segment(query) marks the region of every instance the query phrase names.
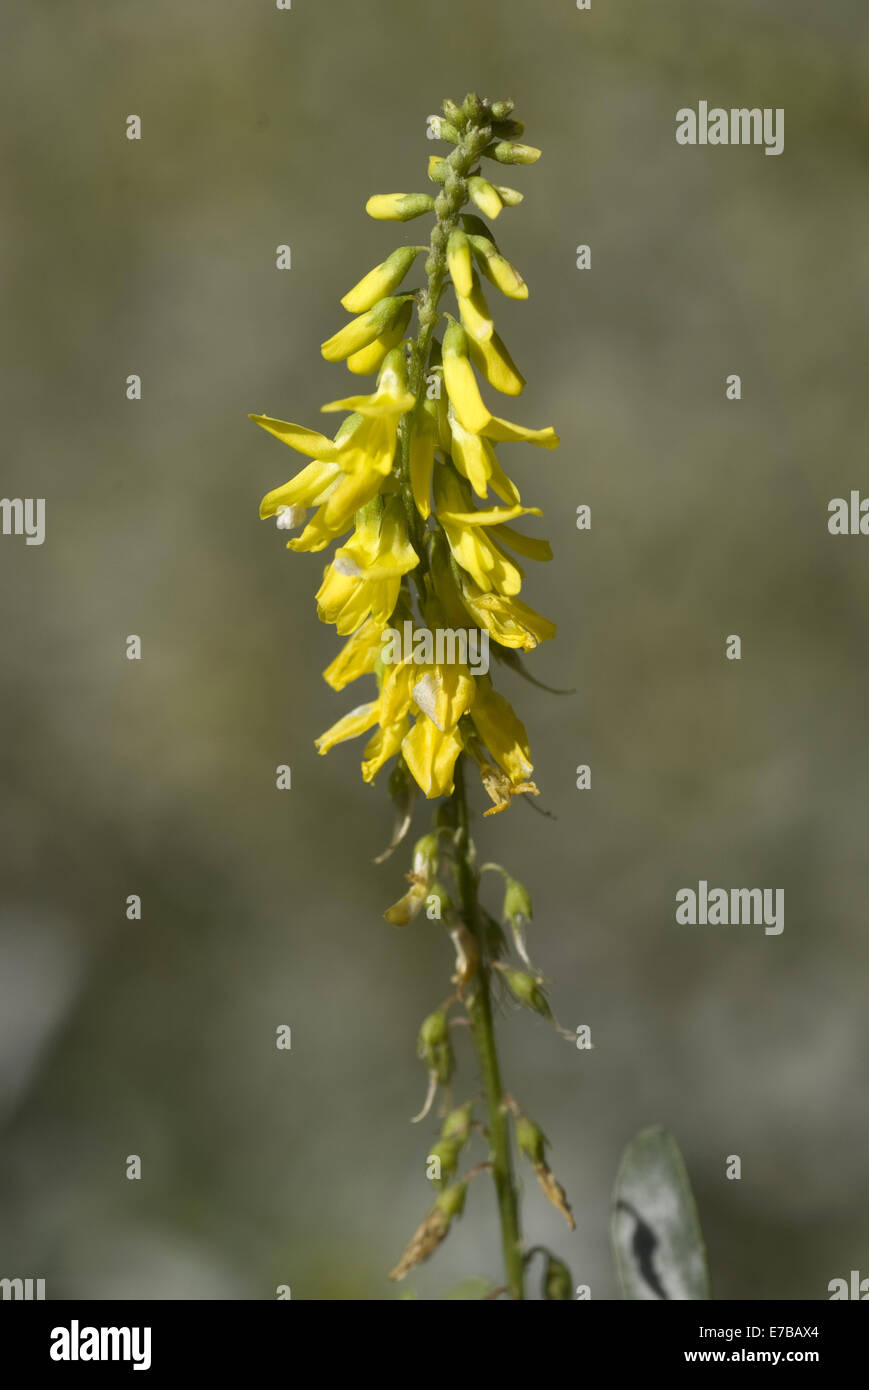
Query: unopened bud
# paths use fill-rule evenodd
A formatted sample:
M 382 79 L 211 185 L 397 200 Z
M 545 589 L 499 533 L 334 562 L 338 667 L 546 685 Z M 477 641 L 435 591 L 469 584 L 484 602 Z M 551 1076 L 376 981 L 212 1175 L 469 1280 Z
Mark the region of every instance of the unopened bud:
M 494 186 L 485 179 L 479 176 L 471 176 L 468 180 L 468 189 L 472 200 L 484 215 L 493 219 L 497 218 L 504 204 Z
M 507 119 L 511 114 L 514 108 L 514 102 L 509 99 L 497 101 L 491 105 L 491 113 L 494 120 L 499 121 Z
M 540 158 L 542 151 L 535 147 L 506 140 L 501 140 L 487 146 L 483 153 L 487 157 L 491 158 L 500 163 L 513 165 L 517 164 L 526 165 L 534 163 Z
M 432 211 L 434 207 L 434 201 L 428 194 L 416 194 L 394 193 L 382 195 L 374 195 L 368 199 L 365 209 L 369 216 L 376 220 L 389 220 L 406 221 Z

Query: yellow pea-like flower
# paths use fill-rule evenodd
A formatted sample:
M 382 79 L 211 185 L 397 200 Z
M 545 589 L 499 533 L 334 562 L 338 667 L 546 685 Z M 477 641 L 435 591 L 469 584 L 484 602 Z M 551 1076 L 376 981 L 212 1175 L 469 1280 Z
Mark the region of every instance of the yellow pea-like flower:
M 457 727 L 444 731 L 439 730 L 427 716 L 421 714 L 415 721 L 412 728 L 402 741 L 401 750 L 405 761 L 415 781 L 428 800 L 451 794 L 454 786 L 454 771 L 456 761 L 463 748 L 463 739 Z
M 346 360 L 347 368 L 356 375 L 370 375 L 378 371 L 389 352 L 396 348 L 402 341 L 412 314 L 412 305 L 409 301 L 402 308 L 392 326 L 366 347 L 350 355 Z
M 467 235 L 462 229 L 456 228 L 450 234 L 447 244 L 447 264 L 457 295 L 466 296 L 471 294 L 474 277 L 471 245 Z
M 394 194 L 374 195 L 366 201 L 365 210 L 369 216 L 376 220 L 405 221 L 410 220 L 433 210 L 435 201 L 428 195 L 420 194 L 392 193 Z
M 491 339 L 494 332 L 494 324 L 490 310 L 481 289 L 479 279 L 474 272 L 470 293 L 466 295 L 460 294 L 457 289 L 457 299 L 461 320 L 470 340 L 482 341 Z
M 409 302 L 409 296 L 391 296 L 381 300 L 371 309 L 355 318 L 320 346 L 322 355 L 327 361 L 334 362 L 341 361 L 360 351 L 392 327 L 403 306 Z
M 471 199 L 484 215 L 494 219 L 498 216 L 502 209 L 504 204 L 496 188 L 487 180 L 479 176 L 472 176 L 468 181 L 468 186 Z
M 492 417 L 482 399 L 468 352 L 468 337 L 460 324 L 452 319 L 445 334 L 443 344 L 443 367 L 446 390 L 458 418 L 465 428 L 475 432 L 481 432 Z
M 394 252 L 359 281 L 339 302 L 348 313 L 359 314 L 371 309 L 383 298 L 391 295 L 402 282 L 417 256 L 426 248 L 419 246 L 398 247 Z
M 467 337 L 471 360 L 490 385 L 502 393 L 515 396 L 522 393 L 526 380 L 519 371 L 505 345 L 497 333 L 493 332 L 489 338 L 479 339 L 472 336 Z
M 490 486 L 502 501 L 512 504 L 520 502 L 519 491 L 511 479 L 503 472 L 492 444 L 482 435 L 466 430 L 450 407 L 449 418 L 452 440 L 452 458 L 458 470 L 470 483 L 475 494 L 481 498 L 486 498 Z

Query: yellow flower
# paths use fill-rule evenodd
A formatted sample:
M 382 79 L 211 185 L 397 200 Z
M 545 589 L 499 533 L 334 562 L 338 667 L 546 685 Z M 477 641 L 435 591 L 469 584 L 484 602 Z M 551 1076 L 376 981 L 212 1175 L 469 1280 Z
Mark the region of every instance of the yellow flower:
M 323 673 L 323 677 L 334 690 L 341 690 L 348 684 L 362 676 L 374 672 L 381 649 L 382 625 L 369 617 L 349 639 Z
M 319 752 L 324 754 L 337 744 L 356 737 L 379 724 L 380 728 L 366 746 L 362 766 L 363 777 L 366 782 L 372 782 L 381 766 L 397 752 L 410 727 L 408 714 L 411 704 L 411 685 L 415 673 L 406 663 L 385 668 L 379 698 L 356 708 L 340 719 L 315 741 Z
M 428 799 L 452 794 L 454 785 L 454 770 L 456 761 L 463 748 L 463 740 L 458 728 L 441 731 L 425 716 L 419 716 L 401 744 L 403 757 L 415 781 Z
M 400 285 L 415 259 L 425 248 L 421 246 L 399 247 L 383 262 L 374 268 L 355 285 L 340 301 L 343 308 L 349 313 L 358 314 L 373 308 L 378 301 L 387 296 Z
M 485 437 L 465 429 L 450 405 L 448 415 L 452 439 L 452 458 L 458 470 L 470 483 L 475 494 L 481 498 L 486 498 L 489 486 L 503 502 L 516 505 L 520 500 L 519 492 L 512 480 L 503 472 L 492 445 Z
M 319 551 L 351 527 L 355 515 L 381 491 L 394 463 L 399 417 L 414 405 L 414 397 L 407 391 L 403 352 L 395 348 L 384 360 L 374 394 L 349 398 L 323 406 L 324 411 L 352 410 L 332 440 L 316 432 L 294 424 L 256 415 L 249 417 L 290 446 L 316 460 L 287 483 L 267 494 L 260 505 L 261 518 L 280 514 L 294 524 L 303 518 L 306 507 L 318 508 L 300 536 L 287 542 L 293 551 Z
M 493 592 L 485 593 L 459 568 L 454 576 L 447 547 L 434 543 L 431 552 L 431 565 L 436 591 L 451 625 L 461 629 L 466 624 L 468 615 L 499 644 L 511 649 L 533 650 L 540 642 L 554 637 L 556 629 L 553 623 L 536 612 L 519 598 L 503 596 Z
M 503 809 L 505 795 L 508 802 L 511 795 L 531 793 L 537 795 L 539 791 L 530 780 L 533 771 L 527 734 L 524 726 L 507 700 L 495 691 L 489 678 L 485 677 L 477 680 L 476 698 L 470 715 L 477 733 L 494 760 L 506 775 L 509 784 L 497 788 L 501 804 L 496 804 L 495 810 Z
M 335 624 L 339 635 L 353 634 L 369 616 L 375 624 L 385 624 L 393 612 L 399 593 L 402 576 L 418 565 L 418 557 L 407 538 L 404 517 L 399 499 L 392 498 L 384 504 L 379 498 L 364 508 L 358 517 L 354 535 L 348 543 L 337 550 L 333 561 L 327 568 L 316 597 L 320 621 Z
M 406 302 L 400 311 L 394 323 L 367 346 L 352 354 L 346 360 L 346 365 L 351 372 L 357 375 L 369 375 L 378 370 L 387 354 L 401 344 L 412 313 L 412 305 Z
M 329 339 L 321 345 L 321 352 L 326 361 L 335 362 L 343 360 L 365 348 L 390 328 L 404 306 L 410 302 L 411 296 L 384 297 L 376 303 L 373 308 L 353 319 Z
M 501 543 L 505 538 L 503 523 L 522 515 L 541 515 L 540 509 L 516 505 L 504 508 L 472 509 L 466 486 L 448 467 L 438 466 L 434 483 L 435 514 L 444 531 L 451 551 L 458 565 L 467 572 L 482 591 L 512 596 L 520 592 L 524 571 L 505 551 Z M 487 532 L 494 528 L 501 532 L 495 540 Z

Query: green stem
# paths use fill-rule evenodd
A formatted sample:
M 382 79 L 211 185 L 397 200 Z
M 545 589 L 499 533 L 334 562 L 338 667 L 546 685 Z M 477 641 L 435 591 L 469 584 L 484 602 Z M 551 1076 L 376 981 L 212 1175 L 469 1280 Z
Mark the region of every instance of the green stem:
M 504 1105 L 504 1097 L 494 1028 L 489 968 L 486 959 L 486 944 L 479 918 L 477 896 L 477 876 L 471 860 L 467 804 L 464 780 L 464 754 L 457 761 L 452 802 L 456 831 L 457 878 L 464 922 L 475 938 L 480 954 L 480 968 L 466 1002 L 480 1064 L 487 1109 L 491 1164 L 498 1205 L 507 1284 L 513 1299 L 524 1299 L 524 1262 L 521 1244 L 517 1190 L 514 1179 L 509 1124 Z

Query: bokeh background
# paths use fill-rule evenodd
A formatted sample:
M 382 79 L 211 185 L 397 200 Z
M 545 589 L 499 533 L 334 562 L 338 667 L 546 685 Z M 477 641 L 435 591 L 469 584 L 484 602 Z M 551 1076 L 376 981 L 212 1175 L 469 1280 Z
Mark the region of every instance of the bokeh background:
M 539 678 L 577 693 L 561 697 L 503 678 L 529 729 L 548 819 L 522 806 L 478 825 L 481 854 L 508 864 L 534 891 L 533 948 L 564 1024 L 589 1023 L 596 1049 L 580 1053 L 536 1019 L 505 1010 L 500 1029 L 508 1085 L 546 1129 L 579 1223 L 571 1236 L 525 1173 L 527 1239 L 554 1247 L 598 1299 L 618 1296 L 608 1240 L 609 1197 L 622 1147 L 643 1124 L 663 1123 L 677 1135 L 694 1182 L 718 1298 L 826 1298 L 829 1279 L 869 1266 L 867 964 L 867 539 L 829 536 L 827 502 L 865 483 L 869 13 L 859 0 L 631 0 L 578 13 L 572 1 L 297 0 L 283 13 L 267 0 L 13 1 L 4 13 L 3 495 L 47 498 L 46 544 L 0 539 L 0 1125 L 0 1275 L 46 1277 L 49 1297 L 269 1299 L 286 1282 L 297 1299 L 395 1299 L 386 1273 L 430 1201 L 422 1169 L 431 1128 L 409 1126 L 425 1087 L 413 1046 L 419 1021 L 444 994 L 452 953 L 436 923 L 396 931 L 379 914 L 400 893 L 404 859 L 373 865 L 391 830 L 385 787 L 361 784 L 356 744 L 317 758 L 312 739 L 349 705 L 319 679 L 337 641 L 313 614 L 321 557 L 293 557 L 256 514 L 261 494 L 290 475 L 293 456 L 247 421 L 248 410 L 316 424 L 319 403 L 346 393 L 347 373 L 320 360 L 318 345 L 344 320 L 337 298 L 409 232 L 364 217 L 370 192 L 425 188 L 426 118 L 444 95 L 512 96 L 542 161 L 514 175 L 527 200 L 498 221 L 499 241 L 532 285 L 525 305 L 494 298 L 500 330 L 530 382 L 513 418 L 560 428 L 560 452 L 510 449 L 509 467 L 544 516 L 557 558 L 530 577 L 529 600 L 560 623 L 558 640 L 531 658 Z M 675 926 L 674 893 L 702 877 L 712 884 L 785 888 L 785 933 Z M 785 108 L 785 152 L 676 146 L 675 110 L 698 103 Z M 444 1248 L 408 1282 L 420 1298 L 437 1298 L 466 1275 L 498 1276 L 493 1202 L 481 1183 Z M 743 401 L 725 401 L 724 378 L 742 375 Z M 293 791 L 275 790 L 274 768 L 292 764 Z M 127 374 L 143 376 L 142 402 L 125 400 Z M 143 896 L 142 923 L 125 920 L 129 893 Z M 728 634 L 742 636 L 743 661 L 724 660 Z M 124 138 L 127 114 L 142 116 L 142 142 Z M 576 792 L 574 768 L 591 764 L 592 790 Z M 126 635 L 142 636 L 143 660 L 125 660 Z M 575 270 L 577 244 L 591 244 L 592 271 Z M 274 1048 L 279 1023 L 292 1025 L 292 1052 Z M 591 532 L 575 530 L 577 504 L 592 506 Z M 126 1180 L 126 1155 L 142 1156 L 143 1180 Z M 292 271 L 274 268 L 279 243 L 292 245 Z M 742 1181 L 724 1179 L 729 1154 L 742 1156 Z M 474 1061 L 464 1052 L 459 1075 L 475 1091 Z

